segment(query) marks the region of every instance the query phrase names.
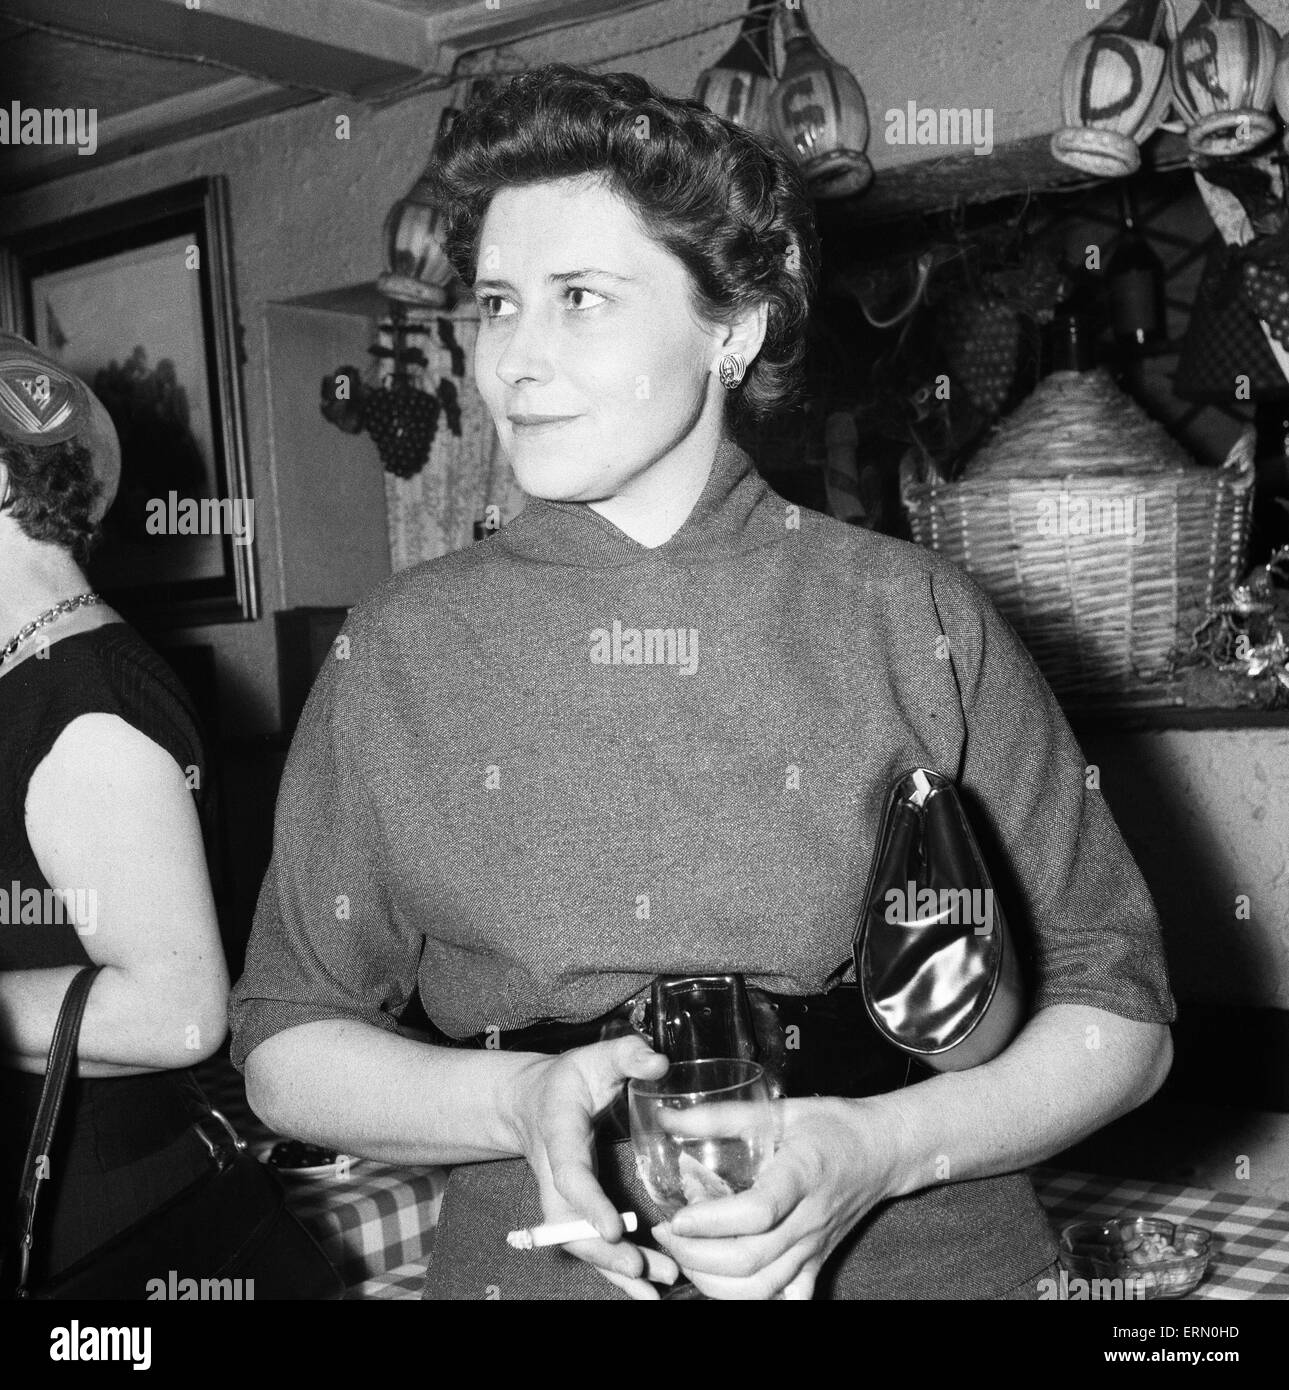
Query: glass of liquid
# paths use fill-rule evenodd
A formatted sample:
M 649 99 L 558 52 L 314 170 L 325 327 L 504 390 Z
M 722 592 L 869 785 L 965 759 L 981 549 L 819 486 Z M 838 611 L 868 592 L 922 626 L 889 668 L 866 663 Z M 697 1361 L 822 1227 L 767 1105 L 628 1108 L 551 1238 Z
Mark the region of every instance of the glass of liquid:
M 748 1190 L 773 1154 L 775 1125 L 770 1086 L 762 1065 L 746 1059 L 718 1058 L 673 1063 L 665 1076 L 658 1080 L 632 1079 L 628 1084 L 630 1134 L 637 1170 L 650 1197 L 667 1220 L 683 1207 Z M 706 1296 L 685 1282 L 663 1296 L 669 1299 L 702 1299 Z

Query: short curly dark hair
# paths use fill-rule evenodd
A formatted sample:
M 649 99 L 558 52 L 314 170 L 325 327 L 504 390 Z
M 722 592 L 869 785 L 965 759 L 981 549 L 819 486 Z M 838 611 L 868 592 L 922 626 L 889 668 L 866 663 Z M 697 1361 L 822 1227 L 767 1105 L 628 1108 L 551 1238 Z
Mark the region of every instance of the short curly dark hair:
M 475 280 L 481 227 L 494 194 L 504 187 L 592 174 L 632 206 L 648 234 L 680 260 L 689 271 L 696 313 L 708 324 L 726 323 L 764 299 L 769 309 L 763 346 L 729 401 L 734 417 L 763 418 L 790 405 L 800 392 L 810 302 L 818 279 L 819 240 L 804 180 L 790 157 L 772 142 L 720 118 L 697 101 L 663 96 L 638 75 L 623 72 L 598 75 L 564 64 L 551 64 L 505 79 L 486 79 L 440 140 L 426 173 L 429 193 L 442 212 L 445 251 L 466 284 Z
M 88 448 L 73 439 L 53 445 L 34 446 L 7 440 L 0 443 L 0 459 L 9 471 L 9 491 L 5 510 L 31 540 L 54 543 L 68 549 L 77 564 L 85 563 L 99 535 L 99 526 L 92 516 L 102 488 L 95 475 L 92 456 Z

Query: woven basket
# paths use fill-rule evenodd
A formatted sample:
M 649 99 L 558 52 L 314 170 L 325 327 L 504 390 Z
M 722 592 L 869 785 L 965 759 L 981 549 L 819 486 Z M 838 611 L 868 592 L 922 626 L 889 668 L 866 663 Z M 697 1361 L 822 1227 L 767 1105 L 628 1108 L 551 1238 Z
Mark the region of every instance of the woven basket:
M 1200 620 L 1209 601 L 1221 598 L 1243 573 L 1253 489 L 1253 430 L 1246 431 L 1220 469 L 1200 467 L 1103 372 L 1053 372 L 998 429 L 956 482 L 906 478 L 901 489 L 915 540 L 957 562 L 977 581 L 1023 640 L 1054 691 L 1069 704 L 1115 696 L 1140 698 L 1166 674 L 1170 651 Z

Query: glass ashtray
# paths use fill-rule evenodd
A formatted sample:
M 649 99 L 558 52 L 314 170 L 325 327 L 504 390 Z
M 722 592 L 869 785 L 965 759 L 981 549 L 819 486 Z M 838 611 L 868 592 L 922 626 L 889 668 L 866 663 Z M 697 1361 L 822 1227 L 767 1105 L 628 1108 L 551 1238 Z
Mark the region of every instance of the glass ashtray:
M 1059 1242 L 1061 1262 L 1070 1274 L 1090 1281 L 1122 1280 L 1120 1297 L 1157 1299 L 1182 1297 L 1198 1286 L 1208 1269 L 1212 1233 L 1202 1228 L 1149 1217 L 1128 1217 L 1104 1221 L 1087 1220 L 1070 1223 L 1061 1230 Z

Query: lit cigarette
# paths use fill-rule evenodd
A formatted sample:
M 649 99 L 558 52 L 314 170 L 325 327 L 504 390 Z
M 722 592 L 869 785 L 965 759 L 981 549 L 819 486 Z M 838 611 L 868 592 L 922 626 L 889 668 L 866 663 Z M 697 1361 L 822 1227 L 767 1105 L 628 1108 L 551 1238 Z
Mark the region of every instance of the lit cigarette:
M 547 1224 L 509 1232 L 506 1238 L 511 1247 L 525 1250 L 601 1238 L 598 1230 L 590 1223 L 584 1220 Z M 638 1219 L 636 1213 L 628 1211 L 619 1213 L 626 1231 L 630 1233 L 637 1229 Z

